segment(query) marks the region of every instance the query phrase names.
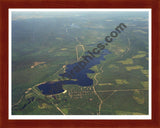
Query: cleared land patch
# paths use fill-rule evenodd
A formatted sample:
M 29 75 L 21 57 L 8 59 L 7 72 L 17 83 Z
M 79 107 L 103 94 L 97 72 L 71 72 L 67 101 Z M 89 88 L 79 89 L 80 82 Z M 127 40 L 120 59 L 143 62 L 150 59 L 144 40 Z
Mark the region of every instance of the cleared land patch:
M 39 110 L 40 109 L 45 109 L 50 108 L 52 107 L 48 105 L 45 103 L 40 104 L 42 105 L 38 105 Z
M 109 85 L 114 85 L 111 83 L 101 83 L 98 85 L 102 86 Z
M 133 99 L 139 104 L 144 104 L 144 96 L 143 92 L 138 91 L 140 90 L 135 90 L 133 94 Z
M 128 81 L 127 80 L 119 79 L 114 80 L 116 81 L 116 83 L 121 85 L 124 84 L 128 84 Z
M 147 53 L 144 51 L 138 51 L 138 54 L 132 57 L 134 59 L 138 58 L 142 58 L 146 56 Z
M 147 77 L 148 77 L 148 70 L 141 70 L 142 73 Z
M 118 63 L 127 64 L 133 64 L 133 60 L 129 58 L 123 61 L 118 61 Z
M 141 83 L 145 89 L 148 89 L 148 81 L 142 81 Z
M 135 65 L 137 66 L 129 66 L 125 68 L 129 71 L 138 69 L 142 69 L 144 68 L 140 65 Z
M 33 68 L 37 66 L 45 63 L 47 62 L 34 62 L 34 64 L 30 67 Z

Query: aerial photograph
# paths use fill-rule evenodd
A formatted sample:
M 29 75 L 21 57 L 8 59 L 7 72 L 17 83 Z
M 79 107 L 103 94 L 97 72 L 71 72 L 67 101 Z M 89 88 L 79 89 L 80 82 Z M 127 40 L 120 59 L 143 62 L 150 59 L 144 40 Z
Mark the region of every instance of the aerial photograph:
M 10 93 L 11 115 L 95 115 L 149 115 L 149 88 L 150 90 L 149 80 L 150 76 L 149 71 L 149 62 L 150 58 L 149 51 L 149 11 L 108 11 L 104 10 L 98 11 L 96 9 L 91 11 L 86 9 L 60 10 L 53 9 L 49 10 L 20 10 L 18 11 L 13 9 L 10 14 L 11 45 L 10 60 L 11 64 L 10 69 L 11 78 Z

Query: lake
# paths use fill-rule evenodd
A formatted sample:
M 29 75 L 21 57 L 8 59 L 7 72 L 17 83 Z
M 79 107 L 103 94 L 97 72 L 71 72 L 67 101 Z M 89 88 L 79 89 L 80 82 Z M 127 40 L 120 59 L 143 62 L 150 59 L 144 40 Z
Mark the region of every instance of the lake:
M 77 73 L 71 78 L 75 80 L 64 80 L 48 82 L 44 83 L 39 85 L 38 87 L 42 92 L 44 95 L 48 95 L 62 93 L 64 91 L 63 88 L 64 85 L 71 84 L 82 86 L 92 86 L 93 84 L 93 80 L 88 77 L 87 74 L 90 73 L 96 73 L 90 69 L 92 67 L 96 65 L 100 64 L 100 62 L 105 60 L 104 56 L 108 54 L 110 54 L 112 53 L 107 50 L 108 49 L 103 49 L 105 50 L 101 51 L 100 55 L 97 57 L 96 57 L 91 60 L 90 61 L 85 67 L 80 70 L 81 71 Z M 78 62 L 75 63 L 66 65 L 66 73 L 71 71 L 77 64 L 78 66 Z M 65 74 L 59 74 L 59 76 L 63 76 Z

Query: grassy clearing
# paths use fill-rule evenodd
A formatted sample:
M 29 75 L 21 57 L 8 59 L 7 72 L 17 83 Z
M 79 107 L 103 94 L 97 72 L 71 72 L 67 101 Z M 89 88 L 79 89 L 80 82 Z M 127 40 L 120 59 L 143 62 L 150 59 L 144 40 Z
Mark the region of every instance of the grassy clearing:
M 117 68 L 119 67 L 113 64 L 112 64 L 107 67 L 112 68 L 118 69 Z
M 148 77 L 148 70 L 141 70 L 142 73 L 147 77 Z
M 118 63 L 127 64 L 133 64 L 133 60 L 129 58 L 123 61 L 118 61 Z
M 68 112 L 68 109 L 67 108 L 63 108 L 62 110 L 67 116 Z
M 116 83 L 121 85 L 124 84 L 128 84 L 128 81 L 127 80 L 119 79 L 114 80 L 116 81 Z
M 143 67 L 139 65 L 135 65 L 137 66 L 130 66 L 125 68 L 129 71 L 139 69 L 143 69 Z
M 146 56 L 146 54 L 141 54 L 131 57 L 134 59 L 138 58 L 142 58 Z
M 138 51 L 139 54 L 146 54 L 146 51 Z
M 63 48 L 61 49 L 62 51 L 67 50 L 67 48 Z
M 133 94 L 133 99 L 139 104 L 144 104 L 144 97 L 143 93 L 138 90 L 135 90 Z
M 94 66 L 91 68 L 90 69 L 94 71 L 98 71 L 98 68 L 96 64 L 95 66 Z
M 57 37 L 55 38 L 58 40 L 63 40 L 63 38 Z
M 40 105 L 38 105 L 39 110 L 40 109 L 44 109 L 51 108 L 51 106 L 46 104 L 47 103 L 43 103 Z
M 142 58 L 146 56 L 147 53 L 144 51 L 138 51 L 138 54 L 132 57 L 134 59 L 138 58 Z
M 142 81 L 141 83 L 145 89 L 148 89 L 148 84 L 149 86 L 148 81 Z
M 98 85 L 102 86 L 109 85 L 114 85 L 111 83 L 101 83 Z

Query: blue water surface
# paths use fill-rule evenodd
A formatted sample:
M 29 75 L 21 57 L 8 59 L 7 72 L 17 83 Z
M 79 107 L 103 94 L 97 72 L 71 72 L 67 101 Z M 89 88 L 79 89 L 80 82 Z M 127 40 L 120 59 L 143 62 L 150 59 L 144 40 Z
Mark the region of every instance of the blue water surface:
M 111 54 L 111 52 L 110 52 L 106 49 L 104 49 L 104 51 L 103 49 L 98 57 L 93 57 L 95 58 L 91 59 L 90 60 L 84 68 L 81 68 L 81 70 L 73 76 L 72 75 L 72 79 L 75 79 L 73 80 L 61 80 L 54 82 L 47 82 L 38 86 L 38 87 L 42 92 L 43 94 L 47 95 L 56 94 L 60 93 L 64 91 L 63 89 L 63 85 L 72 84 L 78 85 L 81 86 L 92 86 L 93 84 L 93 80 L 88 77 L 87 74 L 88 73 L 93 73 L 95 72 L 90 69 L 90 68 L 98 64 L 103 60 L 105 60 L 104 56 L 108 54 Z M 68 77 L 67 77 L 66 73 L 70 74 L 70 71 L 75 69 L 72 69 L 76 66 L 78 66 L 78 62 L 75 63 L 66 65 L 66 72 L 63 74 L 59 74 L 60 77 L 65 76 L 66 78 L 70 78 Z M 89 55 L 88 53 L 87 55 Z

